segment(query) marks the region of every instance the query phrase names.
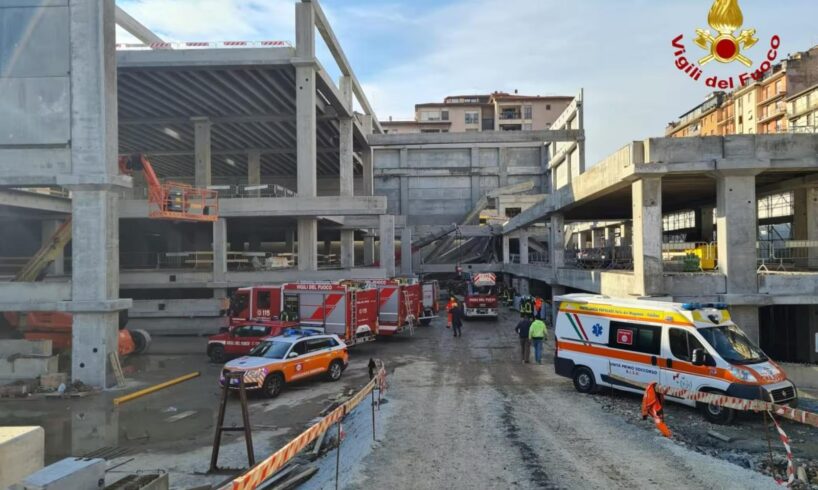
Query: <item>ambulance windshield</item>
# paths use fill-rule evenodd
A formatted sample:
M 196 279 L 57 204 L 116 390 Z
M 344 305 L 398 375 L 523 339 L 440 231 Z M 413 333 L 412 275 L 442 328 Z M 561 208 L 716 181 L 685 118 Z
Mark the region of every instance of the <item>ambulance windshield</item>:
M 250 351 L 249 356 L 258 357 L 262 357 L 270 359 L 283 359 L 292 343 L 286 342 L 271 340 L 269 341 L 264 341 Z
M 737 364 L 748 364 L 764 362 L 768 359 L 761 350 L 753 344 L 737 326 L 733 325 L 724 325 L 726 326 L 704 328 L 697 330 L 702 336 L 719 354 L 726 362 Z

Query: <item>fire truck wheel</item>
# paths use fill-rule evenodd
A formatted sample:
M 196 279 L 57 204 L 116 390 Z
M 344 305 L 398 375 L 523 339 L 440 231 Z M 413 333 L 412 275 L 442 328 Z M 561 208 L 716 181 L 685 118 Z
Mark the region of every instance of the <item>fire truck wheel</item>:
M 596 390 L 596 384 L 593 372 L 588 368 L 584 366 L 579 366 L 574 370 L 573 381 L 576 390 L 581 393 L 594 393 Z
M 223 363 L 225 360 L 225 351 L 224 346 L 217 344 L 213 345 L 208 351 L 208 355 L 213 363 Z
M 265 396 L 269 398 L 274 398 L 278 396 L 282 390 L 284 385 L 284 381 L 283 377 L 281 373 L 272 373 L 266 377 L 264 382 L 262 386 L 262 391 Z
M 141 329 L 132 329 L 130 333 L 134 343 L 135 348 L 134 350 L 134 354 L 141 354 L 147 351 L 151 343 L 151 338 L 150 334 L 146 331 Z
M 343 366 L 342 362 L 338 360 L 335 360 L 330 363 L 327 373 L 328 379 L 330 381 L 338 381 L 341 377 L 343 370 Z
M 710 404 L 699 403 L 698 406 L 707 420 L 713 424 L 727 425 L 731 424 L 735 416 L 735 410 L 726 407 Z M 719 395 L 724 395 L 724 392 L 714 390 L 710 392 Z

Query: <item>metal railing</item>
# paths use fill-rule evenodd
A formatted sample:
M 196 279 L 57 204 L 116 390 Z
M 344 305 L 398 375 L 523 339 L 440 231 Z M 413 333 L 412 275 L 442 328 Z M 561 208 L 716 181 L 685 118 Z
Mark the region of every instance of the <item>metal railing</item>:
M 599 248 L 575 249 L 567 249 L 564 253 L 565 265 L 569 268 L 585 269 L 592 270 L 600 269 L 633 270 L 633 253 L 631 244 L 622 246 L 612 246 Z
M 238 185 L 227 184 L 223 185 L 214 185 L 208 186 L 208 189 L 218 193 L 219 198 L 250 198 L 267 197 L 271 198 L 286 197 L 296 197 L 297 193 L 287 188 L 277 184 L 243 185 Z M 139 187 L 134 189 L 133 194 L 135 198 L 142 198 L 147 199 L 149 190 L 145 187 Z
M 783 240 L 781 241 L 757 241 L 758 272 L 791 271 L 818 271 L 818 240 Z
M 537 253 L 528 253 L 528 264 L 541 265 L 545 265 L 550 264 L 550 259 L 547 254 Z M 509 254 L 509 262 L 515 264 L 521 264 L 521 254 Z

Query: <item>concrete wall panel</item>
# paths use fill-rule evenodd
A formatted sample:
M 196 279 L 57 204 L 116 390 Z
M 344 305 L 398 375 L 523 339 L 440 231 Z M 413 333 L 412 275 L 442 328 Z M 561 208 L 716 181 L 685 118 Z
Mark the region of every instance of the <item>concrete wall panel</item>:
M 21 4 L 29 3 L 35 5 L 46 3 L 54 4 L 57 2 L 23 2 L 14 0 L 2 3 L 4 8 L 0 8 L 0 72 L 4 78 L 43 77 L 67 77 L 69 72 L 69 50 L 70 46 L 69 29 L 69 10 L 67 6 L 46 8 L 14 8 L 7 3 Z
M 411 149 L 408 153 L 408 166 L 412 168 L 428 168 L 451 167 L 471 167 L 471 154 L 468 148 L 461 149 L 449 149 L 419 150 Z
M 540 147 L 535 147 L 533 148 L 508 148 L 507 153 L 507 165 L 510 167 L 540 167 Z
M 36 145 L 67 144 L 70 139 L 70 85 L 68 77 L 55 77 L 51 78 L 0 78 L 0 145 Z
M 498 149 L 494 148 L 484 148 L 479 150 L 479 166 L 483 167 L 498 166 Z
M 399 168 L 400 156 L 400 150 L 394 149 L 379 149 L 374 152 L 374 164 L 375 168 Z

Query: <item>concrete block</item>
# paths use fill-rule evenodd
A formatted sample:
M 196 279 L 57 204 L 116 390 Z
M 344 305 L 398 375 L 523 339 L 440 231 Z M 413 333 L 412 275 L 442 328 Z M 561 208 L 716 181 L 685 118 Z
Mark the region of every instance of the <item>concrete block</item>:
M 799 388 L 818 389 L 818 366 L 816 365 L 785 363 L 779 363 L 791 381 Z
M 36 378 L 44 374 L 53 373 L 58 371 L 58 356 L 47 356 L 43 357 L 20 357 L 8 359 L 0 359 L 0 380 L 8 380 L 31 379 Z
M 63 490 L 104 488 L 106 461 L 101 459 L 66 458 L 40 470 L 24 479 L 20 485 L 15 486 L 15 490 Z
M 0 488 L 7 488 L 23 479 L 30 474 L 42 469 L 44 464 L 44 451 L 45 441 L 43 428 L 36 426 L 19 426 L 15 427 L 0 427 Z
M 5 339 L 0 344 L 0 358 L 7 358 L 13 355 L 35 355 L 48 356 L 52 355 L 52 340 L 39 340 L 33 341 L 29 340 Z
M 67 373 L 49 373 L 41 375 L 39 379 L 40 387 L 47 390 L 55 390 L 62 384 L 68 384 L 68 378 Z

